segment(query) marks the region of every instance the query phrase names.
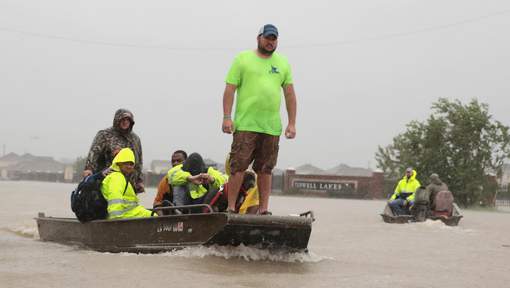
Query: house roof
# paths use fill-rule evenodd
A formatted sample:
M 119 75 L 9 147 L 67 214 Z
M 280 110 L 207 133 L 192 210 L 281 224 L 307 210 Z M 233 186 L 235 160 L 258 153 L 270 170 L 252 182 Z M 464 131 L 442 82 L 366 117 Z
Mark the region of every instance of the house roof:
M 328 174 L 346 176 L 363 176 L 368 177 L 372 176 L 373 171 L 369 169 L 356 167 L 351 167 L 345 164 L 340 164 L 338 165 L 325 171 Z
M 311 164 L 305 164 L 300 166 L 295 169 L 297 174 L 318 174 L 316 175 L 324 174 L 325 171 Z

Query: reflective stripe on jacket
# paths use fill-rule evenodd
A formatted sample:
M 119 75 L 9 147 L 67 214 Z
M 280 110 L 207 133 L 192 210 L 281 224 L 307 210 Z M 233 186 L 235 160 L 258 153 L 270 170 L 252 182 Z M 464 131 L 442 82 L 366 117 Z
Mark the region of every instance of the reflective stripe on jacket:
M 132 185 L 127 180 L 124 174 L 120 173 L 118 163 L 127 162 L 135 162 L 134 154 L 130 148 L 124 148 L 115 157 L 111 166 L 112 172 L 108 175 L 105 178 L 102 182 L 101 189 L 103 195 L 108 203 L 107 212 L 108 210 L 108 219 L 121 218 L 146 217 L 151 217 L 152 211 L 148 210 L 141 206 Z

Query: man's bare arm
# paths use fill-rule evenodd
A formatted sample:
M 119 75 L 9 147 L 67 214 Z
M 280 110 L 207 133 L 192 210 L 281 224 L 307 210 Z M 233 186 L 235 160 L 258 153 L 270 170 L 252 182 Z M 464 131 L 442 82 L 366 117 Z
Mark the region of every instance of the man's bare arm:
M 284 92 L 285 99 L 287 112 L 288 116 L 288 123 L 287 127 L 285 131 L 285 137 L 289 139 L 291 139 L 295 138 L 296 134 L 296 130 L 295 126 L 296 122 L 297 106 L 297 101 L 294 89 L 293 84 L 288 84 L 283 88 Z
M 231 113 L 232 113 L 232 109 L 234 100 L 235 93 L 237 86 L 232 84 L 227 83 L 225 89 L 223 97 L 223 116 L 222 131 L 225 133 L 231 134 L 234 130 Z

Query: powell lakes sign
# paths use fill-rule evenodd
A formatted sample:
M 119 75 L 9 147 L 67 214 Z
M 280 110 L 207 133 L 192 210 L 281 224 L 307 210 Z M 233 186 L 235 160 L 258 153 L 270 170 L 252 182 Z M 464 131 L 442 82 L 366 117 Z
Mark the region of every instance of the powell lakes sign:
M 329 182 L 323 181 L 305 180 L 301 180 L 295 179 L 297 180 L 292 181 L 292 188 L 300 190 L 315 191 L 317 192 L 322 191 L 347 192 L 347 191 L 351 192 L 357 188 L 357 181 L 339 181 Z

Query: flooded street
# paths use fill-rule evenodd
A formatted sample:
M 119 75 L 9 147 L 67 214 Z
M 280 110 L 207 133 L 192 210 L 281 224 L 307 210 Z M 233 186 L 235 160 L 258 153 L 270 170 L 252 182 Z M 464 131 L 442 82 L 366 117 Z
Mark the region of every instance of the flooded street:
M 272 197 L 270 205 L 274 214 L 282 215 L 313 210 L 317 220 L 313 225 L 308 254 L 274 254 L 246 247 L 228 248 L 223 247 L 191 248 L 169 253 L 150 255 L 100 253 L 67 246 L 39 241 L 34 219 L 39 211 L 51 216 L 73 216 L 69 206 L 69 195 L 75 184 L 28 182 L 0 182 L 0 196 L 2 200 L 0 214 L 0 287 L 255 287 L 508 287 L 510 280 L 510 212 L 463 211 L 464 216 L 458 227 L 449 227 L 440 222 L 431 221 L 403 225 L 383 223 L 379 214 L 384 208 L 384 201 L 370 201 L 314 198 Z M 144 205 L 151 206 L 155 191 L 151 189 L 140 197 Z

